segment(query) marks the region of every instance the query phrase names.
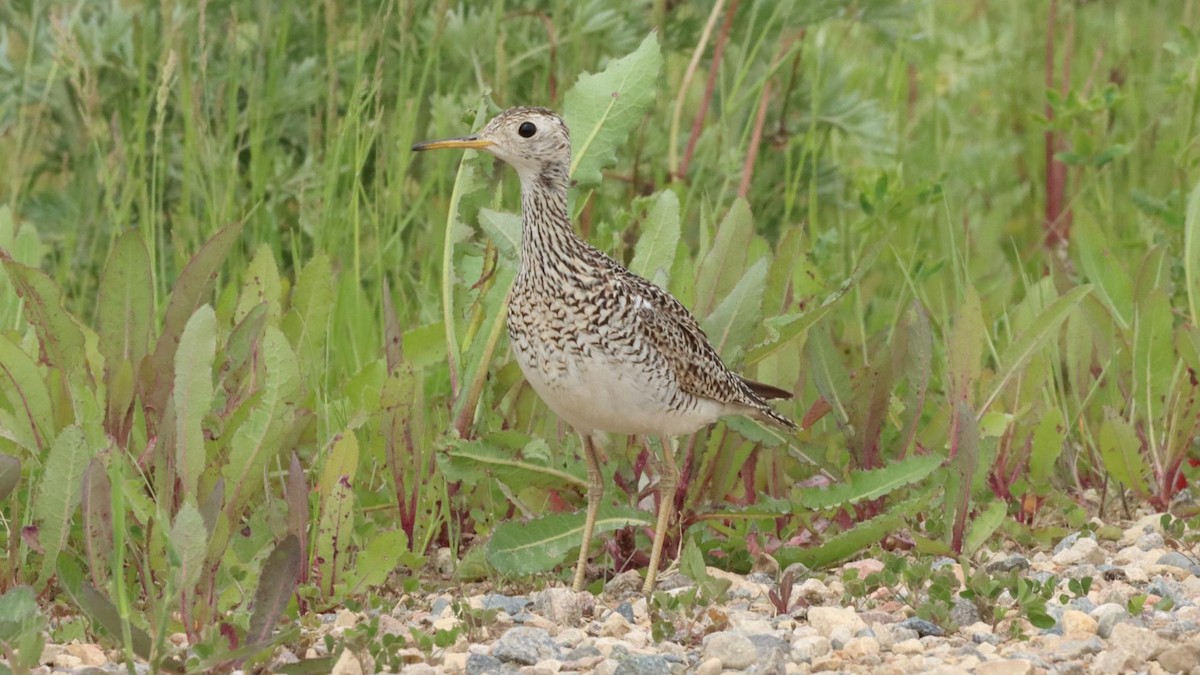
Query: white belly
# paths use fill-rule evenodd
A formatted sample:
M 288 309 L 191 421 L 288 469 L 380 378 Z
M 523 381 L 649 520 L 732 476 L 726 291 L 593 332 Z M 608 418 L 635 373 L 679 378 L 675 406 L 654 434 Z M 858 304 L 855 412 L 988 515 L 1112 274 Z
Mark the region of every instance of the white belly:
M 725 405 L 709 399 L 694 399 L 686 410 L 673 409 L 668 404 L 674 393 L 672 384 L 651 377 L 637 366 L 600 356 L 582 360 L 539 359 L 537 364 L 517 353 L 517 359 L 528 381 L 550 408 L 579 432 L 586 433 L 596 430 L 620 434 L 679 436 L 692 433 L 730 412 Z

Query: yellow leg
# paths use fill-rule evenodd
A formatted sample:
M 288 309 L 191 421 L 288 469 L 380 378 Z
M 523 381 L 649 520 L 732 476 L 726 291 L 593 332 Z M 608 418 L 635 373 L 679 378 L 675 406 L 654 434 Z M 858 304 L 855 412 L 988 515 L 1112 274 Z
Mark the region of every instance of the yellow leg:
M 604 493 L 604 484 L 596 449 L 592 437 L 586 434 L 580 434 L 589 483 L 587 495 L 588 502 L 581 546 L 576 568 L 572 587 L 575 592 L 581 591 L 584 585 L 587 560 L 598 509 Z
M 668 525 L 673 514 L 676 489 L 679 481 L 679 472 L 675 462 L 672 439 L 664 436 L 660 438 L 663 452 L 659 467 L 660 475 L 658 488 L 660 501 L 649 566 L 643 590 L 644 595 L 651 593 L 655 586 Z

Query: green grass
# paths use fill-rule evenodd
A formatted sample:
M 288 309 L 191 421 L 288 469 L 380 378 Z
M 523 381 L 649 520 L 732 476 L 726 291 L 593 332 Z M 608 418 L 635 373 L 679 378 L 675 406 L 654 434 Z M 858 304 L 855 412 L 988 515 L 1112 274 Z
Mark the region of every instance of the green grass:
M 409 152 L 413 141 L 466 134 L 497 109 L 526 103 L 560 109 L 577 78 L 635 50 L 657 25 L 663 63 L 655 96 L 600 184 L 578 186 L 572 200 L 586 238 L 626 263 L 660 226 L 663 190 L 678 198 L 680 243 L 661 279 L 710 326 L 722 326 L 722 354 L 748 374 L 796 392 L 780 409 L 798 419 L 821 397 L 833 410 L 787 446 L 747 422 L 723 423 L 680 444 L 690 475 L 682 516 L 710 562 L 748 567 L 747 538 L 758 537 L 781 560 L 820 563 L 859 552 L 889 531 L 925 550 L 975 549 L 1002 535 L 1033 542 L 1082 520 L 1075 496 L 1095 487 L 1111 511 L 1117 492 L 1164 509 L 1195 438 L 1200 198 L 1187 199 L 1200 177 L 1200 39 L 1183 29 L 1200 15 L 1197 2 L 1061 2 L 1053 40 L 1062 92 L 1045 89 L 1047 2 L 739 2 L 728 26 L 723 12 L 702 44 L 710 3 L 426 2 L 287 4 L 233 0 L 195 5 L 22 1 L 0 6 L 0 247 L 49 276 L 90 348 L 58 363 L 43 347 L 56 330 L 14 292 L 25 271 L 0 284 L 0 333 L 25 356 L 1 349 L 0 366 L 44 381 L 46 415 L 40 443 L 15 430 L 0 435 L 0 454 L 20 461 L 19 478 L 0 495 L 1 586 L 50 583 L 58 564 L 18 537 L 22 527 L 58 522 L 68 565 L 88 559 L 88 501 L 78 510 L 79 489 L 57 487 L 49 466 L 83 468 L 95 457 L 128 530 L 123 570 L 92 574 L 91 582 L 128 609 L 130 599 L 147 598 L 146 630 L 181 601 L 224 614 L 249 611 L 236 585 L 256 571 L 284 525 L 305 536 L 302 558 L 333 544 L 340 557 L 293 613 L 360 595 L 399 562 L 375 533 L 395 529 L 397 492 L 407 496 L 416 556 L 437 545 L 476 550 L 498 526 L 582 503 L 582 491 L 555 473 L 582 474 L 575 441 L 522 381 L 501 331 L 502 299 L 514 265 L 486 210 L 517 210 L 517 177 L 489 159 Z M 155 362 L 212 372 L 213 405 L 184 412 L 200 453 L 173 458 L 175 417 L 144 406 L 179 380 L 155 378 L 138 360 L 121 376 L 100 314 L 117 306 L 97 300 L 106 264 L 131 230 L 146 251 L 146 274 L 122 288 L 149 298 L 149 352 L 165 326 L 176 280 L 204 243 L 229 223 L 243 223 L 212 287 L 197 297 L 215 308 L 213 360 Z M 136 571 L 191 581 L 164 534 L 186 501 L 229 520 L 208 522 L 201 543 L 223 571 L 201 580 L 201 600 L 163 597 L 136 581 Z M 1061 190 L 1074 225 L 1067 249 L 1045 246 L 1046 132 L 1057 133 L 1069 175 Z M 612 506 L 637 506 L 638 445 L 611 438 Z M 262 432 L 253 477 L 230 478 L 236 433 Z M 20 429 L 27 389 L 5 378 L 0 428 Z M 834 505 L 794 487 L 819 469 L 847 485 Z M 948 460 L 931 475 L 888 469 L 907 455 L 934 453 Z M 114 441 L 111 402 L 130 390 L 133 432 Z M 86 450 L 50 456 L 52 442 L 72 424 L 84 430 Z M 191 495 L 177 493 L 175 459 L 204 468 Z M 553 567 L 565 553 L 556 550 L 509 574 Z M 506 473 L 478 468 L 483 457 L 513 457 Z M 619 541 L 626 555 L 647 548 L 640 532 Z M 229 537 L 242 526 L 255 530 L 252 544 Z M 841 508 L 861 527 L 831 525 Z M 273 361 L 296 361 L 293 383 Z M 715 45 L 723 52 L 708 96 Z

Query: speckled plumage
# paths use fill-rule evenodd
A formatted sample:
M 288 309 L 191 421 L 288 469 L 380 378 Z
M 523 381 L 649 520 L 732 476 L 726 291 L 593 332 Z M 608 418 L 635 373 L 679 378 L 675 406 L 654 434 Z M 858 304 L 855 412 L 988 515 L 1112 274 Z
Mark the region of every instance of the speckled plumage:
M 662 437 L 664 452 L 660 488 L 673 493 L 677 478 L 669 437 L 691 433 L 725 415 L 742 414 L 793 430 L 797 427 L 763 399 L 791 397 L 788 392 L 741 378 L 725 366 L 694 317 L 666 291 L 633 273 L 577 236 L 570 223 L 567 205 L 571 151 L 568 129 L 560 117 L 546 108 L 521 107 L 503 111 L 474 136 L 415 145 L 416 150 L 465 146 L 489 151 L 515 168 L 521 180 L 523 226 L 519 269 L 509 301 L 508 330 L 514 354 L 529 382 L 550 407 L 580 433 L 589 470 L 588 517 L 574 585 L 580 589 L 592 526 L 603 488 L 591 434 L 597 431 Z M 652 589 L 672 499 L 662 497 L 646 591 Z

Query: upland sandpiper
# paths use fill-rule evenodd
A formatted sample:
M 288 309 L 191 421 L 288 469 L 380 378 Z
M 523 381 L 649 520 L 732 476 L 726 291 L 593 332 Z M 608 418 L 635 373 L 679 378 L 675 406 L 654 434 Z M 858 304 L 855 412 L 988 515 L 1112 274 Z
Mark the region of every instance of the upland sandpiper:
M 503 111 L 475 135 L 414 144 L 413 151 L 452 148 L 485 150 L 515 168 L 521 183 L 523 225 L 519 268 L 509 300 L 508 329 L 512 350 L 527 380 L 549 407 L 574 428 L 580 437 L 589 480 L 586 519 L 572 587 L 578 592 L 583 586 L 592 534 L 604 487 L 594 432 L 660 437 L 662 448 L 659 476 L 659 505 L 644 593 L 654 589 L 667 527 L 672 516 L 679 476 L 672 445 L 674 436 L 690 434 L 726 415 L 744 415 L 792 430 L 797 426 L 770 406 L 765 399 L 792 397 L 788 391 L 744 379 L 727 368 L 688 309 L 663 289 L 637 275 L 581 239 L 571 227 L 567 205 L 571 148 L 568 129 L 561 117 L 546 108 L 518 107 Z

